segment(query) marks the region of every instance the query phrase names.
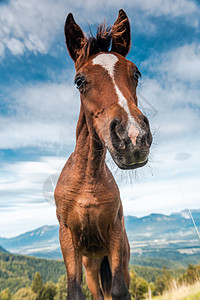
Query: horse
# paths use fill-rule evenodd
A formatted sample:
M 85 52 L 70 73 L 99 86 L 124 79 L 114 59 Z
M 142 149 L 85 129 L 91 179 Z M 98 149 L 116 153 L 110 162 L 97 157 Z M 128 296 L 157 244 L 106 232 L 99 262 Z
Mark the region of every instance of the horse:
M 130 24 L 126 13 L 121 9 L 113 26 L 108 28 L 103 23 L 98 27 L 96 36 L 85 36 L 81 28 L 75 21 L 71 13 L 67 16 L 65 24 L 65 35 L 68 52 L 74 62 L 76 71 L 75 84 L 80 93 L 80 112 L 76 130 L 76 143 L 75 148 L 65 165 L 58 180 L 55 191 L 55 199 L 57 216 L 59 223 L 59 238 L 67 274 L 68 290 L 67 300 L 83 300 L 84 296 L 81 288 L 82 278 L 82 263 L 85 270 L 87 285 L 92 295 L 94 300 L 112 299 L 117 300 L 131 300 L 129 291 L 130 279 L 129 271 L 130 247 L 125 229 L 123 209 L 119 190 L 114 178 L 105 161 L 107 149 L 117 166 L 122 169 L 133 169 L 141 167 L 147 163 L 152 139 L 149 122 L 146 116 L 139 110 L 136 89 L 141 74 L 136 65 L 125 58 L 130 48 Z

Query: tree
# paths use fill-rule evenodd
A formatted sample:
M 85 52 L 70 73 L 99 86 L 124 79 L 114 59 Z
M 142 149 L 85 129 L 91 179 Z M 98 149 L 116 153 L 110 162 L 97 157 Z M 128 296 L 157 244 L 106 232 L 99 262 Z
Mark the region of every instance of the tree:
M 136 295 L 135 299 L 145 299 L 145 297 L 148 291 L 148 282 L 142 278 L 140 277 L 138 277 L 136 283 L 137 284 L 136 289 Z
M 168 270 L 167 271 L 165 267 L 163 267 L 163 274 L 162 276 L 157 278 L 155 284 L 155 288 L 154 295 L 160 295 L 165 291 L 163 290 L 168 290 L 170 286 L 173 279 L 172 275 Z
M 54 298 L 56 294 L 56 288 L 55 284 L 51 281 L 49 282 L 47 282 L 43 288 L 42 293 L 41 291 L 40 299 L 43 300 L 54 300 Z
M 132 298 L 136 300 L 144 299 L 146 294 L 147 294 L 148 290 L 148 282 L 142 278 L 141 277 L 137 277 L 136 273 L 131 269 L 130 272 L 130 276 L 131 280 L 130 284 L 130 288 L 129 288 Z
M 151 300 L 151 296 L 154 294 L 155 288 L 155 286 L 153 282 L 152 281 L 149 285 L 148 290 L 149 297 Z
M 36 272 L 32 283 L 31 286 L 32 291 L 37 294 L 37 296 L 36 300 L 43 300 L 44 289 L 44 285 L 42 280 L 41 275 L 39 272 Z
M 59 277 L 57 285 L 57 293 L 55 299 L 56 300 L 66 300 L 67 296 L 67 284 L 66 275 L 62 275 L 64 276 Z
M 42 275 L 38 272 L 36 272 L 32 283 L 31 286 L 32 291 L 37 294 L 39 295 L 43 289 L 44 287 L 43 282 L 41 276 Z
M 192 284 L 198 280 L 200 279 L 200 266 L 196 266 L 189 264 L 187 269 L 185 273 L 179 278 L 179 282 L 181 283 L 185 282 L 186 283 Z
M 33 292 L 31 288 L 30 287 L 28 288 L 22 288 L 18 290 L 14 296 L 13 300 L 24 300 L 22 299 L 27 300 L 27 299 L 30 300 L 36 300 L 37 298 L 37 294 Z
M 1 291 L 0 295 L 0 299 L 3 300 L 12 300 L 12 295 L 9 290 L 9 288 L 6 289 L 2 291 Z
M 130 285 L 129 290 L 131 294 L 132 298 L 133 296 L 135 300 L 135 294 L 137 286 L 137 276 L 135 272 L 134 272 L 132 268 L 130 271 Z

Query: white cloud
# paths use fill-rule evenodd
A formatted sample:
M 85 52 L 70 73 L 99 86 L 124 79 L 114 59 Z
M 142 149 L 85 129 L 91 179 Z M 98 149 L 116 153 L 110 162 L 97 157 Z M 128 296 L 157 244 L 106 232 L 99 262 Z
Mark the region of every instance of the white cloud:
M 109 23 L 111 18 L 116 18 L 118 9 L 122 7 L 126 10 L 130 17 L 138 24 L 140 29 L 148 33 L 155 30 L 154 24 L 149 20 L 149 16 L 159 17 L 164 15 L 169 18 L 175 18 L 183 16 L 188 25 L 197 27 L 199 23 L 199 8 L 193 1 L 179 0 L 169 0 L 164 2 L 161 0 L 155 0 L 151 1 L 145 0 L 141 1 L 137 0 L 133 2 L 125 0 L 113 0 L 105 3 L 104 1 L 101 2 L 88 0 L 84 1 L 84 6 L 81 0 L 74 1 L 70 0 L 68 1 L 62 0 L 58 1 L 50 0 L 31 0 L 27 1 L 23 0 L 12 0 L 7 3 L 1 4 L 0 15 L 0 39 L 3 45 L 0 48 L 0 56 L 4 55 L 5 49 L 9 49 L 13 55 L 18 55 L 27 51 L 31 51 L 43 53 L 48 53 L 52 43 L 56 37 L 63 34 L 63 29 L 66 15 L 70 12 L 74 12 L 75 16 L 81 24 L 97 24 L 103 21 L 104 15 Z
M 174 178 L 172 174 L 171 179 L 159 180 L 159 176 L 155 176 L 154 179 L 148 182 L 141 183 L 131 187 L 127 186 L 121 189 L 121 197 L 123 201 L 124 211 L 125 215 L 130 215 L 143 216 L 153 213 L 151 212 L 169 214 L 173 212 L 180 211 L 187 208 L 194 209 L 199 208 L 199 200 L 197 186 L 199 182 L 197 178 L 193 178 L 181 181 L 181 186 L 185 193 L 185 200 L 183 197 L 180 189 L 175 177 Z
M 167 16 L 176 17 L 185 15 L 186 16 L 196 12 L 197 8 L 196 4 L 192 1 L 182 0 L 167 0 L 169 1 L 156 0 L 150 1 L 146 0 L 140 1 L 139 0 L 135 2 L 149 14 L 156 16 L 166 15 Z
M 0 178 L 1 182 L 0 189 L 0 236 L 13 236 L 46 224 L 57 224 L 56 217 L 55 207 L 46 202 L 43 196 L 42 189 L 43 191 L 43 184 L 49 175 L 56 173 L 60 173 L 65 163 L 67 158 L 57 157 L 44 157 L 39 161 L 23 161 L 15 163 L 6 163 L 1 166 L 0 171 Z
M 22 202 L 26 203 L 31 202 L 31 203 L 44 201 L 42 193 L 43 184 L 48 176 L 55 173 L 61 172 L 62 168 L 65 163 L 65 159 L 61 157 L 44 157 L 39 161 L 20 161 L 16 163 L 7 163 L 3 164 L 0 170 L 0 174 L 1 182 L 0 191 L 2 195 L 0 203 L 2 207 L 8 203 L 16 203 L 18 206 Z M 5 199 L 9 199 L 9 202 L 5 202 Z
M 167 72 L 168 79 L 171 78 L 171 83 L 175 80 L 182 80 L 186 82 L 198 83 L 200 76 L 200 45 L 197 43 L 193 43 L 191 44 L 186 44 L 180 47 L 173 49 L 167 53 L 163 53 L 158 57 L 152 59 L 151 69 L 155 71 L 159 71 L 164 77 Z M 186 89 L 188 88 L 186 85 Z M 187 97 L 187 93 L 185 96 Z
M 70 84 L 64 83 L 48 83 L 32 85 L 25 87 L 23 87 L 14 92 L 12 92 L 6 97 L 11 99 L 7 115 L 5 116 L 0 116 L 0 148 L 5 149 L 10 148 L 14 149 L 24 147 L 37 147 L 49 150 L 47 149 L 61 150 L 70 145 L 72 146 L 75 140 L 75 131 L 80 105 L 79 94 L 73 86 L 72 80 Z
M 0 37 L 1 41 L 4 45 L 4 47 L 9 49 L 14 55 L 21 54 L 27 50 L 33 51 L 37 51 L 43 53 L 47 53 L 49 47 L 54 39 L 59 27 L 64 23 L 65 11 L 65 1 L 56 2 L 52 0 L 48 1 L 42 1 L 36 0 L 32 1 L 16 0 L 12 0 L 7 4 L 1 4 L 0 15 Z
M 164 143 L 165 141 L 170 142 L 170 141 L 177 142 L 184 147 L 192 145 L 194 141 L 198 140 L 200 135 L 200 120 L 199 116 L 200 108 L 199 100 L 200 96 L 199 83 L 198 85 L 200 74 L 199 72 L 200 68 L 200 53 L 199 46 L 196 44 L 186 45 L 164 53 L 155 55 L 143 63 L 143 68 L 151 71 L 154 76 L 153 80 L 147 77 L 143 81 L 141 88 L 141 92 L 145 97 L 158 111 L 157 116 L 151 120 L 151 123 L 154 127 L 159 128 L 159 134 L 160 140 Z M 180 148 L 178 152 L 182 152 Z
M 0 43 L 0 56 L 3 56 L 4 52 L 4 45 L 1 41 Z
M 194 1 L 180 0 L 169 0 L 164 2 L 161 0 L 151 0 L 153 1 L 145 0 L 142 1 L 138 0 L 133 1 L 121 0 L 122 1 L 116 0 L 112 0 L 108 2 L 103 1 L 100 3 L 96 1 L 86 0 L 84 3 L 84 9 L 82 6 L 82 11 L 86 10 L 86 12 L 89 10 L 93 12 L 93 18 L 97 17 L 101 14 L 102 15 L 109 15 L 112 9 L 116 9 L 123 8 L 126 12 L 131 14 L 131 8 L 137 20 L 136 13 L 142 13 L 143 19 L 142 17 L 143 24 L 146 20 L 144 19 L 149 15 L 156 17 L 165 16 L 172 18 L 183 16 L 187 19 L 189 17 L 190 19 L 193 14 L 193 22 L 190 21 L 190 25 L 197 26 L 198 18 L 198 14 L 199 8 Z M 70 6 L 72 10 L 77 11 L 80 7 L 82 2 L 80 0 Z M 81 15 L 79 10 L 77 13 Z M 98 12 L 97 9 L 97 4 L 98 6 Z
M 23 54 L 24 50 L 24 45 L 21 41 L 16 39 L 17 38 L 10 38 L 12 39 L 8 40 L 7 44 L 7 48 L 10 50 L 13 55 L 18 55 Z
M 157 110 L 157 115 L 151 119 L 150 115 L 150 122 L 152 131 L 157 133 L 154 136 L 154 142 L 159 145 L 163 145 L 170 144 L 173 149 L 178 152 L 183 152 L 183 150 L 187 152 L 193 147 L 194 142 L 199 141 L 200 131 L 200 121 L 199 114 L 200 110 L 199 103 L 199 91 L 198 87 L 191 89 L 187 88 L 183 82 L 179 82 L 175 80 L 173 81 L 156 77 L 158 78 L 153 80 L 145 79 L 141 92 L 145 97 Z M 143 101 L 140 97 L 138 101 Z M 142 106 L 146 104 L 142 102 Z M 145 109 L 143 111 L 145 114 Z
M 51 206 L 47 203 L 28 204 L 22 203 L 24 204 L 17 207 L 10 207 L 9 209 L 5 210 L 1 208 L 0 217 L 0 237 L 13 237 L 28 231 L 35 229 L 44 225 L 44 224 L 49 225 L 56 224 L 57 226 L 58 222 L 56 216 L 56 210 L 54 206 Z

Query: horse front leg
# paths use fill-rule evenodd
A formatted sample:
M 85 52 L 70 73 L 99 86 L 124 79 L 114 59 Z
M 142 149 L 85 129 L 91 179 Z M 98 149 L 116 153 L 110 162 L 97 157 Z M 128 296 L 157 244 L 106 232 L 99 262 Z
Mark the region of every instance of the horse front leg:
M 83 255 L 83 264 L 85 269 L 87 285 L 89 289 L 92 294 L 93 298 L 93 300 L 102 300 L 104 299 L 99 283 L 99 274 L 101 265 L 103 258 L 99 258 L 85 257 Z
M 130 248 L 127 235 L 125 229 L 124 231 L 124 237 L 123 254 L 123 269 L 125 281 L 127 288 L 129 288 L 130 284 L 130 278 L 129 269 L 130 253 Z
M 67 275 L 68 287 L 68 291 L 67 300 L 83 300 L 85 299 L 82 292 L 81 288 L 82 276 L 82 257 L 80 253 L 75 249 L 73 245 L 71 233 L 69 228 L 68 228 L 62 223 L 60 223 L 60 227 L 59 234 L 60 242 L 62 253 L 64 259 Z
M 110 242 L 109 260 L 111 268 L 112 276 L 112 282 L 111 295 L 113 300 L 131 300 L 131 297 L 126 284 L 125 282 L 124 273 L 123 253 L 124 243 L 124 230 L 122 226 L 121 221 L 122 220 L 118 219 L 112 231 Z M 129 284 L 128 280 L 127 279 L 127 284 Z

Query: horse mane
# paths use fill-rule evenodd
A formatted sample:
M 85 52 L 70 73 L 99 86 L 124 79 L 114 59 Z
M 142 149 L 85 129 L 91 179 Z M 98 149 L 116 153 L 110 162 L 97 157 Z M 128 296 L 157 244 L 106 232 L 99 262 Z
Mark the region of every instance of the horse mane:
M 84 37 L 81 42 L 81 46 L 80 50 L 77 50 L 77 55 L 78 57 L 77 64 L 84 61 L 90 57 L 91 56 L 100 52 L 108 52 L 112 51 L 112 39 L 116 39 L 120 36 L 121 40 L 120 40 L 124 45 L 126 41 L 121 38 L 125 30 L 124 25 L 124 23 L 128 21 L 128 19 L 126 18 L 124 19 L 118 23 L 116 23 L 112 26 L 106 27 L 105 22 L 97 27 L 97 32 L 95 37 L 92 33 L 90 29 L 90 35 Z

